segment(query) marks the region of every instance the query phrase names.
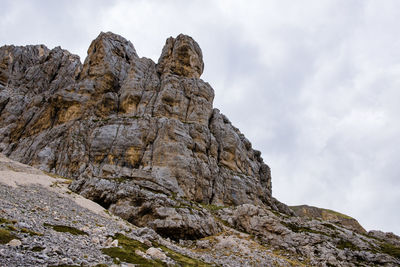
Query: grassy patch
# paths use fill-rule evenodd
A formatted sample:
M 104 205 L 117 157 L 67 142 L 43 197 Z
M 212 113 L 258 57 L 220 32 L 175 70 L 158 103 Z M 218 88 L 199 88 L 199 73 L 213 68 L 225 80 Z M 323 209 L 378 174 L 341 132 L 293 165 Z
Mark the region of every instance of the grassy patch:
M 314 230 L 310 228 L 302 226 L 299 226 L 295 224 L 292 223 L 280 222 L 289 229 L 296 233 L 308 232 L 309 233 L 319 234 L 328 236 L 329 235 L 325 233 L 320 231 Z
M 149 247 L 140 242 L 136 240 L 131 239 L 121 234 L 116 234 L 113 239 L 117 239 L 120 247 L 103 248 L 102 251 L 105 254 L 113 258 L 115 263 L 119 263 L 120 261 L 124 262 L 137 264 L 140 266 L 166 266 L 166 264 L 160 261 L 149 260 L 140 256 L 135 253 L 135 250 L 140 250 L 145 252 Z
M 0 217 L 0 224 L 13 224 L 16 223 L 7 219 L 3 218 Z
M 157 260 L 147 259 L 140 256 L 135 253 L 135 250 L 139 250 L 145 252 L 149 247 L 144 244 L 140 242 L 127 237 L 121 234 L 117 234 L 112 238 L 117 239 L 120 247 L 104 248 L 102 250 L 103 253 L 113 258 L 115 263 L 124 262 L 137 264 L 139 266 L 167 266 L 163 261 Z M 186 256 L 176 252 L 164 246 L 162 246 L 154 242 L 152 246 L 161 248 L 167 256 L 175 260 L 178 266 L 212 266 L 203 262 Z
M 32 248 L 31 251 L 36 252 L 40 252 L 45 249 L 44 247 L 36 246 Z
M 69 233 L 75 235 L 87 235 L 89 234 L 85 232 L 73 227 L 61 225 L 53 225 L 45 223 L 44 222 L 44 226 L 47 227 L 52 227 L 55 231 L 60 232 L 64 232 Z
M 345 248 L 355 251 L 361 250 L 358 247 L 351 242 L 346 240 L 341 239 L 336 246 L 337 248 L 342 250 L 347 249 Z
M 211 266 L 211 265 L 199 260 L 191 258 L 182 254 L 176 252 L 164 246 L 160 245 L 159 247 L 165 252 L 167 256 L 171 258 L 176 262 L 178 266 L 193 266 L 204 267 Z
M 321 209 L 321 210 L 326 212 L 329 213 L 333 214 L 339 217 L 339 218 L 350 219 L 355 219 L 349 216 L 335 211 L 328 209 Z
M 18 231 L 18 229 L 12 225 L 6 225 L 5 228 L 6 230 L 13 231 Z
M 33 231 L 26 228 L 22 228 L 19 230 L 23 233 L 26 233 L 32 236 L 43 236 L 43 234 L 38 232 Z
M 227 227 L 232 228 L 232 224 L 231 226 L 228 221 L 222 219 L 216 216 L 214 216 L 214 219 L 222 224 Z
M 398 259 L 400 259 L 400 247 L 398 247 L 388 243 L 384 243 L 380 246 L 382 254 L 383 253 L 385 253 L 394 257 Z
M 18 238 L 9 231 L 4 229 L 0 229 L 0 244 L 6 244 L 12 240 L 15 239 L 17 239 Z
M 279 212 L 272 209 L 269 209 L 269 211 L 271 211 L 275 216 L 280 217 L 287 217 L 285 216 L 284 216 L 280 213 Z
M 160 261 L 150 260 L 149 260 L 138 255 L 132 250 L 129 249 L 124 247 L 120 248 L 121 247 L 112 247 L 110 248 L 103 248 L 102 251 L 105 254 L 113 258 L 115 263 L 119 264 L 122 260 L 122 262 L 133 263 L 136 265 L 141 266 L 166 266 L 166 264 Z
M 322 225 L 333 230 L 334 230 L 338 229 L 333 225 L 329 223 L 323 223 Z

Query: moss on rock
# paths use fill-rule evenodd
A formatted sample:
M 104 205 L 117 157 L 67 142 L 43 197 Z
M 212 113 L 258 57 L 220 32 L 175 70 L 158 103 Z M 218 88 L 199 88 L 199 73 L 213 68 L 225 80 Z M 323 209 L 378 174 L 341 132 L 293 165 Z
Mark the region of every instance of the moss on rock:
M 60 232 L 64 232 L 69 233 L 75 235 L 87 235 L 89 234 L 85 232 L 73 227 L 62 225 L 53 225 L 45 223 L 44 224 L 45 227 L 50 227 L 54 229 L 55 231 Z

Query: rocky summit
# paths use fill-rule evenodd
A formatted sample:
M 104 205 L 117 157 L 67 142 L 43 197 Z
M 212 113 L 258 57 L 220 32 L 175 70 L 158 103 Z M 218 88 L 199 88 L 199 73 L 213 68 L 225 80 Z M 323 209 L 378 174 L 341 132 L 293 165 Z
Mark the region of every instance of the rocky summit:
M 122 218 L 131 229 L 145 229 L 153 231 L 151 240 L 144 241 L 137 232 L 127 235 L 127 229 L 105 229 L 115 240 L 98 242 L 103 236 L 89 234 L 96 227 L 92 217 L 104 221 L 95 215 L 84 217 L 87 222 L 84 235 L 95 239 L 96 246 L 85 249 L 90 260 L 82 260 L 83 254 L 61 249 L 64 257 L 52 258 L 51 250 L 44 256 L 42 251 L 35 253 L 30 250 L 33 241 L 19 228 L 11 225 L 22 220 L 21 209 L 28 206 L 24 220 L 42 221 L 43 217 L 30 214 L 31 204 L 24 193 L 30 191 L 30 197 L 39 202 L 42 195 L 56 199 L 46 188 L 25 185 L 19 190 L 4 184 L 1 190 L 13 193 L 2 195 L 4 199 L 0 207 L 2 232 L 0 253 L 3 257 L 0 261 L 4 265 L 73 264 L 92 266 L 96 264 L 148 264 L 151 259 L 153 265 L 203 266 L 212 265 L 235 266 L 370 266 L 374 265 L 395 266 L 400 265 L 400 238 L 393 234 L 376 231 L 367 232 L 354 218 L 332 211 L 308 206 L 289 207 L 272 197 L 271 170 L 248 139 L 217 109 L 213 107 L 214 89 L 200 78 L 205 66 L 200 46 L 191 37 L 181 34 L 174 38 L 168 37 L 157 64 L 148 58 L 139 57 L 133 45 L 121 36 L 108 32 L 102 33 L 91 43 L 83 65 L 78 57 L 58 47 L 51 50 L 43 45 L 17 46 L 4 46 L 0 48 L 0 152 L 7 157 L 0 167 L 4 169 L 2 182 L 7 184 L 9 172 L 22 172 L 15 161 L 34 167 L 36 172 L 68 179 L 68 194 L 76 193 L 99 204 L 109 212 Z M 29 224 L 33 231 L 42 232 L 35 240 L 43 246 L 54 246 L 62 238 L 49 231 L 58 221 Z M 65 209 L 53 211 L 65 214 L 64 227 L 71 227 L 77 212 Z M 90 246 L 86 237 L 80 237 L 78 246 Z M 23 207 L 15 206 L 19 198 L 27 203 Z M 63 234 L 74 241 L 75 236 L 65 230 Z M 180 261 L 177 256 L 189 259 L 190 263 Z M 35 212 L 49 213 L 35 208 Z M 68 246 L 75 247 L 71 241 Z M 134 249 L 128 245 L 136 244 Z M 108 257 L 114 258 L 114 263 Z

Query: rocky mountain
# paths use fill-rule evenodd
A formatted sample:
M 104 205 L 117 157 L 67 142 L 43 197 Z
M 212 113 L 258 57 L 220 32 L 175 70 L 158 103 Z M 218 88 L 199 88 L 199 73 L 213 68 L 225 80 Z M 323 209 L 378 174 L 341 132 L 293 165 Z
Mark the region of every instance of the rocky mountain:
M 252 148 L 250 141 L 217 109 L 213 108 L 214 91 L 209 84 L 200 79 L 204 66 L 201 48 L 190 36 L 182 35 L 167 39 L 158 63 L 138 56 L 132 44 L 120 36 L 109 32 L 100 34 L 89 47 L 88 55 L 83 64 L 78 57 L 59 47 L 50 50 L 43 45 L 19 47 L 7 46 L 0 47 L 0 151 L 9 158 L 71 180 L 69 189 L 99 204 L 105 209 L 138 227 L 147 227 L 155 230 L 160 235 L 182 245 L 184 249 L 213 255 L 213 259 L 207 259 L 207 263 L 231 266 L 256 265 L 269 266 L 273 263 L 260 255 L 269 254 L 273 258 L 285 258 L 279 265 L 287 265 L 358 266 L 379 265 L 395 266 L 400 263 L 399 237 L 379 232 L 366 232 L 354 219 L 326 210 L 305 206 L 290 208 L 272 197 L 270 168 L 264 163 L 260 152 Z M 228 249 L 231 258 L 239 257 L 240 261 L 224 261 L 213 248 Z M 268 250 L 249 251 L 249 246 L 260 246 Z M 10 212 L 6 212 L 6 221 L 15 220 Z M 134 252 L 135 259 L 144 256 Z M 254 243 L 243 243 L 245 239 Z M 230 238 L 228 243 L 223 236 Z

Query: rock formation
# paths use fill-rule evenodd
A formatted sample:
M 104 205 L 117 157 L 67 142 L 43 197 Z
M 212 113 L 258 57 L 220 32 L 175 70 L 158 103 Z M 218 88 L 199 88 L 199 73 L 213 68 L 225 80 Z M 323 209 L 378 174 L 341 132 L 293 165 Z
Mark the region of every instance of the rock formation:
M 358 233 L 363 234 L 368 233 L 358 222 L 358 221 L 351 217 L 331 210 L 314 207 L 306 205 L 302 205 L 300 206 L 294 206 L 290 207 L 295 213 L 298 216 L 309 219 L 323 220 L 331 223 L 338 224 L 342 225 L 347 228 Z
M 252 148 L 250 141 L 217 109 L 213 108 L 214 91 L 209 84 L 200 79 L 204 66 L 201 48 L 190 36 L 182 35 L 167 40 L 157 64 L 148 58 L 140 58 L 131 43 L 118 35 L 109 32 L 100 34 L 89 47 L 88 55 L 82 65 L 78 57 L 59 47 L 50 50 L 42 45 L 20 47 L 4 46 L 0 48 L 0 152 L 12 159 L 38 168 L 44 171 L 73 179 L 70 189 L 98 203 L 111 212 L 140 227 L 151 227 L 159 234 L 177 241 L 198 240 L 197 247 L 214 246 L 220 242 L 208 243 L 200 238 L 237 230 L 252 234 L 259 239 L 251 241 L 287 251 L 290 259 L 312 265 L 356 263 L 364 265 L 369 263 L 395 265 L 399 263 L 397 236 L 378 232 L 368 233 L 355 222 L 317 208 L 303 207 L 291 209 L 272 197 L 270 168 L 264 163 L 260 152 Z M 230 237 L 222 242 L 238 242 Z
M 0 92 L 0 151 L 11 158 L 59 175 L 76 179 L 71 188 L 84 196 L 100 203 L 114 213 L 139 225 L 149 224 L 167 235 L 172 231 L 175 236 L 193 238 L 216 233 L 220 228 L 210 215 L 195 211 L 193 215 L 182 209 L 176 209 L 176 197 L 183 200 L 216 205 L 237 205 L 249 203 L 270 205 L 277 209 L 271 196 L 271 177 L 269 168 L 240 131 L 232 125 L 228 119 L 212 106 L 214 92 L 210 85 L 199 78 L 204 68 L 201 49 L 192 38 L 184 35 L 168 39 L 157 64 L 150 59 L 138 57 L 132 44 L 120 36 L 109 32 L 101 34 L 91 43 L 85 63 L 81 65 L 79 58 L 58 47 L 50 51 L 44 45 L 23 47 L 5 46 L 0 49 Z M 161 193 L 164 197 L 160 198 L 156 193 Z M 176 235 L 177 228 L 181 234 Z

